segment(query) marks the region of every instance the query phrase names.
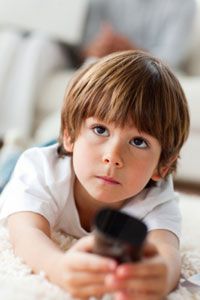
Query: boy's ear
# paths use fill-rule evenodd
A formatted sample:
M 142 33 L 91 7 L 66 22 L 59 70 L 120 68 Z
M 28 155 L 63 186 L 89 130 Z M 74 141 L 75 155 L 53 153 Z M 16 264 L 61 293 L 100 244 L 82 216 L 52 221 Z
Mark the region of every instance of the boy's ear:
M 166 176 L 171 166 L 176 159 L 177 159 L 178 155 L 174 156 L 168 161 L 168 163 L 160 168 L 160 172 L 158 172 L 158 168 L 156 168 L 151 178 L 152 180 L 157 181 L 158 181 Z
M 170 166 L 163 166 L 162 168 L 161 166 L 160 172 L 158 172 L 158 168 L 157 167 L 153 174 L 151 178 L 153 181 L 158 181 L 166 176 L 166 175 L 169 170 Z
M 71 141 L 71 137 L 69 135 L 67 130 L 64 130 L 63 144 L 65 149 L 65 151 L 69 152 L 73 152 L 73 143 Z

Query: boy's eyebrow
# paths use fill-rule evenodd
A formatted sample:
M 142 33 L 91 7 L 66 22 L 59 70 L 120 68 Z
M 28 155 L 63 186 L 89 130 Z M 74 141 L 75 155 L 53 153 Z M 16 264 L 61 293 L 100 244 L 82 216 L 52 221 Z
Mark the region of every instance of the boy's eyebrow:
M 143 131 L 138 131 L 139 133 L 139 135 L 143 136 L 147 139 L 150 140 L 154 140 L 158 142 L 160 144 L 158 140 L 155 136 L 151 135 L 150 134 Z
M 134 131 L 135 129 L 138 131 L 138 135 L 137 133 L 135 134 L 134 132 L 134 136 L 143 136 L 146 138 L 144 139 L 153 140 L 151 139 L 158 141 L 157 138 L 144 131 L 139 130 L 132 124 L 132 126 L 130 125 L 124 126 L 124 128 L 126 128 L 130 129 L 130 132 L 133 129 L 133 125 L 134 127 Z M 112 123 L 108 123 L 107 121 L 99 119 L 100 118 L 94 117 L 90 117 L 85 120 L 86 122 L 89 121 L 89 123 L 99 124 L 99 123 L 105 126 L 114 125 L 114 127 L 118 127 L 122 128 L 113 122 Z

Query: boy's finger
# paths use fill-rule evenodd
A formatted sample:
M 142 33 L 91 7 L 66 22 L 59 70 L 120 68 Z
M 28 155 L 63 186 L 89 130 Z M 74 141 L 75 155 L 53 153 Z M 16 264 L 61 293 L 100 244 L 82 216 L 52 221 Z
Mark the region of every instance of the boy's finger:
M 135 278 L 138 277 L 159 277 L 165 274 L 166 274 L 166 265 L 163 263 L 155 263 L 154 259 L 150 259 L 147 261 L 132 265 L 130 264 L 124 264 L 117 267 L 116 273 L 119 278 L 126 278 L 131 276 Z
M 67 255 L 67 268 L 70 268 L 74 270 L 81 271 L 100 272 L 104 272 L 113 271 L 116 269 L 117 265 L 116 261 L 115 261 L 111 259 L 102 257 L 98 255 L 90 253 L 79 252 L 74 251 Z
M 126 291 L 119 291 L 114 294 L 114 299 L 117 300 L 129 300 L 127 299 L 136 300 L 158 300 L 162 299 L 162 298 L 153 294 L 154 295 L 147 294 L 149 295 L 142 293 L 133 293 Z
M 105 282 L 108 287 L 115 289 L 131 291 L 142 293 L 151 294 L 161 294 L 165 288 L 166 283 L 164 279 L 158 277 L 156 280 L 151 278 L 143 279 L 144 280 L 139 279 L 121 280 L 117 280 L 116 277 L 112 276 L 113 275 L 109 275 L 105 277 Z
M 100 297 L 107 293 L 113 292 L 112 291 L 112 289 L 101 284 L 94 284 L 92 285 L 87 285 L 80 287 L 82 288 L 71 287 L 67 288 L 67 289 L 71 295 L 75 298 L 81 298 L 79 299 L 88 298 L 92 296 L 95 297 Z
M 146 257 L 151 257 L 156 255 L 157 253 L 158 255 L 158 251 L 154 244 L 147 242 L 149 243 L 146 243 L 143 249 L 143 255 Z
M 74 249 L 82 251 L 88 251 L 88 252 L 92 251 L 92 250 L 94 246 L 94 236 L 91 235 L 89 236 L 82 238 L 75 243 L 70 249 L 69 252 L 72 249 Z
M 64 276 L 64 280 L 67 285 L 72 285 L 75 287 L 81 287 L 85 285 L 102 284 L 103 286 L 105 278 L 105 277 L 107 273 L 102 273 L 96 272 L 95 274 L 90 272 L 85 272 L 82 271 L 78 272 L 66 272 L 66 274 Z

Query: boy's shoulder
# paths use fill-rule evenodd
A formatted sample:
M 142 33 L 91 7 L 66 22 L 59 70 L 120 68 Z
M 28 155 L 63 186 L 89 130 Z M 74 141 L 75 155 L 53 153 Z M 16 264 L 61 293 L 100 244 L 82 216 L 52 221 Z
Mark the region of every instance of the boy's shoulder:
M 147 214 L 155 209 L 155 208 L 178 200 L 178 196 L 176 192 L 174 191 L 172 174 L 171 176 L 170 174 L 166 179 L 160 180 L 160 181 L 156 183 L 156 185 L 152 187 L 146 188 L 141 192 L 135 196 L 131 198 L 123 208 L 124 211 L 128 213 L 132 213 L 136 215 L 136 216 L 140 218 L 144 218 Z
M 57 143 L 49 146 L 38 147 L 40 146 L 32 147 L 26 150 L 21 154 L 20 159 L 27 160 L 34 162 L 43 162 L 49 164 L 53 164 L 57 162 L 58 161 L 64 161 L 64 159 L 60 158 L 57 152 L 58 143 L 57 145 Z
M 23 170 L 29 175 L 34 175 L 38 177 L 45 177 L 48 182 L 49 183 L 62 180 L 66 177 L 71 176 L 71 157 L 60 158 L 57 152 L 58 143 L 50 146 L 44 147 L 33 147 L 28 149 L 23 152 L 18 161 L 15 169 L 13 174 L 25 172 Z
M 30 157 L 30 159 L 33 155 L 37 155 L 37 157 L 41 155 L 48 157 L 55 156 L 57 156 L 57 149 L 58 145 L 56 142 L 55 144 L 48 146 L 34 146 L 27 149 L 22 153 L 21 157 Z

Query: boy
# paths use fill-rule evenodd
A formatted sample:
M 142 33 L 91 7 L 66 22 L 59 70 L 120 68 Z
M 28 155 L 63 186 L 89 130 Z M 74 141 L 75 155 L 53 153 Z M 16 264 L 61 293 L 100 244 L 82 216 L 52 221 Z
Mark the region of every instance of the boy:
M 3 192 L 4 203 L 0 218 L 7 219 L 10 236 L 16 254 L 22 257 L 32 268 L 35 273 L 44 270 L 48 279 L 59 285 L 76 298 L 84 299 L 93 296 L 99 297 L 106 293 L 113 293 L 117 299 L 161 299 L 177 285 L 180 272 L 179 238 L 180 232 L 180 215 L 170 173 L 176 169 L 177 159 L 181 148 L 188 135 L 189 127 L 189 119 L 187 103 L 180 84 L 168 68 L 158 60 L 143 52 L 137 51 L 127 51 L 116 53 L 101 59 L 95 63 L 80 70 L 72 81 L 66 93 L 61 116 L 61 131 L 58 145 L 45 148 L 34 148 L 25 152 L 19 160 L 11 180 Z M 92 253 L 93 245 L 93 234 L 89 235 L 91 222 L 98 210 L 105 206 L 119 209 L 142 219 L 148 225 L 149 231 L 144 257 L 141 262 L 118 265 L 113 259 L 99 256 Z M 81 239 L 65 253 L 52 241 L 50 232 L 53 227 Z

